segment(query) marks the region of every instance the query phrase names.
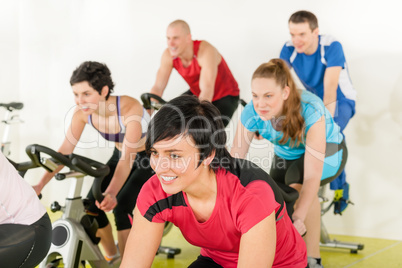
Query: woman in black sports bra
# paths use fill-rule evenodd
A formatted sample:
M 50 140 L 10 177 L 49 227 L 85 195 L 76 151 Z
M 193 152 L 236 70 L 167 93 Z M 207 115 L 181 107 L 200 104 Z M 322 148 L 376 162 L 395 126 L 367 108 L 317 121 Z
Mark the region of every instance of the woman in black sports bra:
M 97 235 L 101 237 L 101 243 L 105 251 L 107 260 L 112 261 L 117 258 L 119 254 L 115 245 L 112 233 L 112 228 L 105 213 L 113 209 L 118 235 L 119 252 L 123 254 L 126 240 L 130 231 L 132 219 L 132 212 L 135 206 L 137 196 L 142 186 L 154 173 L 149 164 L 149 158 L 145 152 L 145 134 L 150 117 L 139 101 L 129 96 L 111 96 L 114 86 L 109 69 L 105 64 L 94 62 L 84 62 L 74 71 L 70 80 L 76 105 L 71 123 L 59 151 L 64 154 L 71 154 L 78 142 L 86 124 L 92 125 L 105 139 L 115 142 L 115 148 L 112 156 L 107 164 L 110 168 L 110 174 L 103 180 L 102 189 L 105 199 L 99 204 L 89 191 L 88 198 L 93 201 L 87 212 L 98 220 L 99 228 Z M 45 174 L 38 184 L 33 187 L 39 196 L 42 189 L 59 170 Z

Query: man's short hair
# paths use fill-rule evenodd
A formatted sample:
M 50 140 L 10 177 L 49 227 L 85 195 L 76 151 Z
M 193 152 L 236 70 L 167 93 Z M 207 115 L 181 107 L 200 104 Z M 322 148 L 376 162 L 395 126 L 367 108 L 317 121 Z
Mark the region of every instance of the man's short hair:
M 318 22 L 317 18 L 314 14 L 310 12 L 305 10 L 300 10 L 302 11 L 298 11 L 292 14 L 288 21 L 289 23 L 291 22 L 295 24 L 302 23 L 308 23 L 312 31 L 318 28 Z

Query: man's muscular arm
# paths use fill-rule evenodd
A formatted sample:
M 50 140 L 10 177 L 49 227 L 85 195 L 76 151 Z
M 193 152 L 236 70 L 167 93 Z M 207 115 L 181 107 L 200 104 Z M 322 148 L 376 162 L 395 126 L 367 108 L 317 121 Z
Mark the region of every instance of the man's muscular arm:
M 164 91 L 166 87 L 171 73 L 173 68 L 173 64 L 172 59 L 168 50 L 169 49 L 166 49 L 163 54 L 161 60 L 161 64 L 159 69 L 157 73 L 156 80 L 154 86 L 151 88 L 150 93 L 155 94 L 161 97 L 162 97 Z
M 335 115 L 336 106 L 337 100 L 337 91 L 340 73 L 342 69 L 342 67 L 338 66 L 333 66 L 335 67 L 330 67 L 326 69 L 324 76 L 324 93 L 323 100 L 324 104 L 329 111 L 333 118 Z
M 203 40 L 200 46 L 197 60 L 201 68 L 200 79 L 199 84 L 200 90 L 200 94 L 199 99 L 202 100 L 212 101 L 214 95 L 214 91 L 215 83 L 218 72 L 218 66 L 221 61 L 221 56 L 215 47 Z

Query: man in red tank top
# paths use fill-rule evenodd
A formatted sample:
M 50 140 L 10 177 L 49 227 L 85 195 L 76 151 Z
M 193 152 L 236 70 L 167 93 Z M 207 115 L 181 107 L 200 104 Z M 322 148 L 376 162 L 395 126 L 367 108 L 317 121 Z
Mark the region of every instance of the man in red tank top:
M 181 20 L 176 20 L 169 24 L 167 31 L 167 48 L 162 55 L 161 64 L 157 74 L 155 85 L 151 89 L 151 93 L 162 96 L 167 84 L 173 68 L 175 68 L 189 85 L 191 89 L 183 94 L 196 95 L 199 99 L 210 101 L 219 109 L 225 126 L 228 124 L 232 116 L 238 105 L 239 97 L 239 87 L 225 61 L 216 48 L 206 41 L 192 40 L 190 29 L 187 23 Z

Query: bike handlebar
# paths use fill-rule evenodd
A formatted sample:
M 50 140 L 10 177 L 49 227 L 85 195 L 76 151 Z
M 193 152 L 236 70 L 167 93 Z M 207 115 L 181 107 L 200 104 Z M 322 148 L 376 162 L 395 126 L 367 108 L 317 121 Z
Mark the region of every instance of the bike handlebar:
M 49 148 L 36 144 L 27 146 L 26 152 L 31 159 L 33 163 L 46 169 L 47 171 L 52 172 L 53 170 L 49 167 L 44 164 L 43 161 L 42 153 L 50 156 L 52 160 L 56 160 L 58 165 L 63 165 L 75 171 L 82 173 L 83 175 L 87 175 L 91 176 L 95 178 L 91 189 L 94 196 L 101 203 L 103 199 L 101 188 L 101 184 L 103 179 L 110 171 L 109 167 L 106 165 L 86 157 L 75 154 L 71 154 L 68 156 L 66 156 Z
M 141 95 L 141 99 L 143 103 L 143 107 L 146 109 L 151 109 L 153 108 L 158 110 L 160 109 L 162 105 L 166 103 L 166 101 L 159 96 L 151 93 L 144 93 Z M 151 98 L 157 101 L 157 103 L 153 101 L 151 101 Z
M 12 102 L 10 103 L 0 103 L 0 107 L 3 107 L 10 111 L 15 110 L 13 109 L 17 110 L 21 110 L 23 107 L 24 106 L 23 103 L 19 102 Z
M 98 202 L 102 202 L 104 197 L 101 190 L 101 185 L 104 177 L 110 172 L 110 168 L 108 166 L 93 160 L 80 156 L 76 155 L 72 155 L 72 164 L 79 168 L 79 169 L 83 171 L 88 175 L 89 175 L 95 178 L 94 179 L 92 186 L 92 192 L 95 198 Z M 88 163 L 87 159 L 91 161 Z
M 31 144 L 33 145 L 28 145 L 26 148 L 26 152 L 27 154 L 30 158 L 36 165 L 41 166 L 50 172 L 54 171 L 43 163 L 43 159 L 41 156 L 42 153 L 50 156 L 61 164 L 70 168 L 70 169 L 74 169 L 70 159 L 64 155 L 53 150 L 49 148 L 36 144 Z

